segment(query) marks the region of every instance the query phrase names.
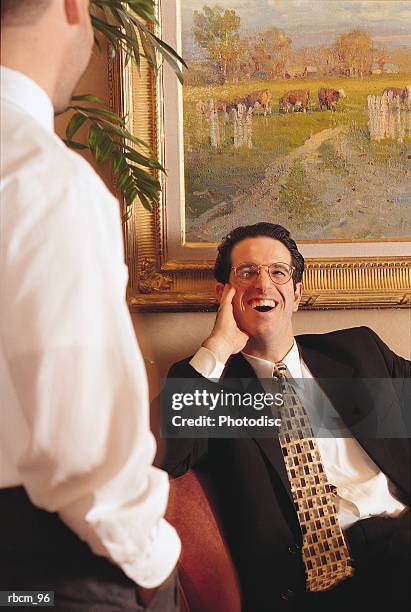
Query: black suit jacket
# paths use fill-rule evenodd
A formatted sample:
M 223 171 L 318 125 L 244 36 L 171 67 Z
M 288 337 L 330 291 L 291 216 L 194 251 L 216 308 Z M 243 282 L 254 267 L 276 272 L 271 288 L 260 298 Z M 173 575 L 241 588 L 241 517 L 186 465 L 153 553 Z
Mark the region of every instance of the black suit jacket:
M 250 438 L 236 439 L 170 439 L 163 467 L 173 476 L 183 475 L 189 468 L 199 465 L 206 469 L 215 489 L 225 535 L 238 571 L 245 609 L 262 611 L 286 609 L 287 592 L 302 592 L 305 588 L 305 575 L 300 553 L 302 538 L 278 439 Z M 296 338 L 302 358 L 345 422 L 351 429 L 367 453 L 392 482 L 397 496 L 409 505 L 410 483 L 410 440 L 397 438 L 381 439 L 372 434 L 386 420 L 403 418 L 409 388 L 401 382 L 411 376 L 411 363 L 394 354 L 373 331 L 362 327 L 321 334 L 304 335 Z M 242 355 L 238 354 L 231 357 L 223 373 L 226 378 L 256 379 L 254 371 Z M 190 357 L 173 365 L 168 373 L 171 378 L 201 377 L 189 364 Z M 397 379 L 392 386 L 388 383 L 373 394 L 373 378 Z M 364 379 L 365 384 L 356 387 L 355 398 L 347 381 L 352 380 L 358 383 Z M 344 380 L 344 385 L 336 385 L 337 379 Z

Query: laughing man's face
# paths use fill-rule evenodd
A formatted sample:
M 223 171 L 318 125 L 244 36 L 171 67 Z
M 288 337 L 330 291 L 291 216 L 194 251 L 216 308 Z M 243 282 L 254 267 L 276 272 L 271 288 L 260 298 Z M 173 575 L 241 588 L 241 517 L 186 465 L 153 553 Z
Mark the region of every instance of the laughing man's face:
M 237 289 L 233 301 L 233 311 L 236 322 L 240 329 L 248 334 L 252 339 L 264 336 L 265 341 L 280 341 L 293 337 L 291 319 L 293 312 L 297 311 L 301 298 L 302 284 L 298 282 L 294 289 L 292 277 L 287 283 L 280 285 L 274 283 L 268 275 L 267 269 L 261 268 L 258 277 L 249 284 L 241 284 L 231 270 L 229 282 Z M 264 265 L 280 262 L 292 265 L 291 255 L 287 247 L 277 240 L 266 236 L 259 236 L 244 239 L 234 245 L 231 254 L 231 265 L 235 267 L 243 263 L 252 263 Z

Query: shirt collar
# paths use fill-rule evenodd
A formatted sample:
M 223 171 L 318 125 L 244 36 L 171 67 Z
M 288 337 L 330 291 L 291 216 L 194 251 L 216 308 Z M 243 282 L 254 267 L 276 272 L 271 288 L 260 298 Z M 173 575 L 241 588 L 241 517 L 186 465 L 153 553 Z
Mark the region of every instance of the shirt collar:
M 54 111 L 52 103 L 49 97 L 43 89 L 34 81 L 24 74 L 1 65 L 1 99 L 20 108 L 31 116 L 48 131 L 54 131 Z
M 272 378 L 275 364 L 270 361 L 244 353 L 242 353 L 245 358 L 251 365 L 259 379 L 265 379 Z M 292 377 L 297 380 L 303 377 L 300 357 L 297 344 L 294 339 L 292 347 L 282 360 L 282 361 L 287 367 Z

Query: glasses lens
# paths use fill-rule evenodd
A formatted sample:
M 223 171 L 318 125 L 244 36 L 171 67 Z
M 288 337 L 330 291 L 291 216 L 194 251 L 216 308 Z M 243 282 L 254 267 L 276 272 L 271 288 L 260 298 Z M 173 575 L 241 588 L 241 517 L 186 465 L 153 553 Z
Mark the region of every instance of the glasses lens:
M 275 263 L 271 265 L 268 268 L 270 276 L 274 283 L 279 284 L 283 284 L 289 281 L 291 277 L 292 273 L 292 268 L 286 264 L 282 263 Z
M 257 277 L 259 269 L 257 265 L 251 264 L 242 264 L 235 269 L 235 274 L 238 279 L 242 282 L 247 283 L 253 281 Z

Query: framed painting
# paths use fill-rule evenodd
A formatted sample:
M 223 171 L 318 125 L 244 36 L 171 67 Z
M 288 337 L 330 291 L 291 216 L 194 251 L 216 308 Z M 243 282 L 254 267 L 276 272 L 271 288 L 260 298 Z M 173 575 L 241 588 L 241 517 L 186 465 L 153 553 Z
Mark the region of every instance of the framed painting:
M 247 0 L 227 0 L 219 5 L 213 0 L 169 0 L 158 3 L 158 34 L 182 54 L 188 66 L 183 87 L 167 65 L 155 77 L 144 64 L 139 73 L 130 64 L 110 70 L 113 105 L 128 117 L 129 128 L 153 147 L 165 167 L 160 204 L 150 213 L 137 202 L 125 227 L 126 255 L 130 273 L 129 300 L 132 310 L 206 310 L 215 307 L 212 268 L 218 242 L 235 227 L 265 221 L 282 224 L 290 230 L 306 260 L 302 308 L 346 308 L 411 307 L 411 49 L 411 5 L 408 1 L 389 2 L 378 0 L 361 4 L 350 0 Z

